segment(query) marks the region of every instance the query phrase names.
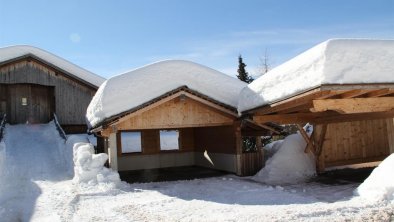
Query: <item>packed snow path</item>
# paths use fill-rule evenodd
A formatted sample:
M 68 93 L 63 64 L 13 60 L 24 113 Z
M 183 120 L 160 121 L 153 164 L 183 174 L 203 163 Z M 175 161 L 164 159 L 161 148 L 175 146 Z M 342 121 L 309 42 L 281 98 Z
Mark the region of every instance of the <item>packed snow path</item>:
M 2 166 L 0 166 L 0 213 L 2 221 L 28 221 L 34 211 L 38 197 L 42 192 L 42 188 L 35 182 L 40 181 L 56 181 L 70 179 L 63 153 L 65 149 L 65 143 L 60 137 L 53 123 L 38 125 L 7 125 L 4 138 L 5 148 Z

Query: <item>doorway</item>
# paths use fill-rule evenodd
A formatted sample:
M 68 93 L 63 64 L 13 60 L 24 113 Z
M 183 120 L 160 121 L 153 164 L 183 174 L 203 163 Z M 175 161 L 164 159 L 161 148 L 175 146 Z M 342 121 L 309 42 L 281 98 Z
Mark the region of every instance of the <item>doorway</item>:
M 0 99 L 0 113 L 7 113 L 7 121 L 12 124 L 18 124 L 29 123 L 33 124 L 38 123 L 46 123 L 50 121 L 54 112 L 55 104 L 54 87 L 50 86 L 46 86 L 34 84 L 0 84 L 0 90 L 1 94 Z

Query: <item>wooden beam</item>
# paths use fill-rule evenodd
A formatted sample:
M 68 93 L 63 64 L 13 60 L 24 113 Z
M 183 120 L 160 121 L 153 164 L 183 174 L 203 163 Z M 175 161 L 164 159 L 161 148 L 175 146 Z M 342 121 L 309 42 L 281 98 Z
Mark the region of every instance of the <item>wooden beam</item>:
M 255 122 L 252 120 L 247 119 L 246 121 L 250 123 L 254 124 L 260 127 L 271 131 L 277 134 L 280 134 L 280 132 L 273 128 L 269 126 Z
M 299 131 L 303 137 L 306 143 L 309 143 L 310 142 L 310 138 L 309 137 L 302 126 L 300 124 L 296 124 L 297 127 Z
M 368 91 L 369 90 L 355 89 L 353 90 L 347 91 L 341 94 L 339 94 L 339 97 L 342 98 L 351 98 L 355 97 L 360 96 L 367 93 Z
M 367 97 L 371 97 L 369 98 L 375 97 L 379 97 L 384 96 L 389 94 L 394 93 L 394 89 L 384 88 L 385 89 L 376 90 L 368 93 L 363 96 Z
M 260 115 L 279 112 L 279 111 L 299 106 L 307 103 L 311 101 L 312 99 L 321 98 L 335 94 L 334 92 L 328 91 L 320 91 L 320 89 L 315 89 L 310 91 L 278 102 L 258 108 L 250 111 L 249 113 L 255 113 Z
M 317 100 L 313 100 L 313 112 L 323 112 L 328 110 L 332 110 L 337 111 L 341 113 L 359 113 L 376 112 L 380 112 L 389 111 L 394 109 L 394 97 L 381 97 L 377 98 L 363 98 L 341 99 L 333 99 Z
M 322 154 L 324 141 L 327 129 L 327 124 L 320 124 L 318 125 L 314 125 L 314 135 L 313 137 L 315 148 L 316 168 L 318 173 L 320 173 L 324 172 L 325 168 L 325 162 L 324 157 L 320 154 Z
M 314 149 L 312 149 L 314 145 L 313 142 L 313 141 L 307 134 L 304 129 L 300 124 L 296 124 L 299 131 L 303 137 L 307 144 L 304 150 L 305 153 L 310 152 L 314 155 L 315 155 Z

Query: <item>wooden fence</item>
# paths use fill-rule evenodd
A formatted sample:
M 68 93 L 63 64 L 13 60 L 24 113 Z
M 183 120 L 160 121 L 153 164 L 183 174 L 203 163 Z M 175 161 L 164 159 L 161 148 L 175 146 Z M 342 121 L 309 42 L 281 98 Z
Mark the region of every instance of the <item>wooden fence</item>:
M 264 162 L 263 158 L 263 154 L 261 149 L 256 150 L 258 151 L 252 152 L 245 152 L 241 154 L 241 160 L 242 168 L 241 166 L 243 176 L 251 176 L 256 174 L 263 166 L 263 162 Z

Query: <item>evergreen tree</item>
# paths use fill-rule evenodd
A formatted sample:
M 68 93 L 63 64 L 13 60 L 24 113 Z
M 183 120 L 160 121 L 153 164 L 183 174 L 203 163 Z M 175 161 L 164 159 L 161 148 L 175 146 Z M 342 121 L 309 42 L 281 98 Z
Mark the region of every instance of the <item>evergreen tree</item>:
M 251 83 L 254 79 L 250 76 L 249 75 L 245 68 L 246 66 L 246 64 L 244 63 L 241 55 L 239 55 L 238 60 L 238 68 L 237 72 L 238 72 L 237 78 L 247 83 Z

